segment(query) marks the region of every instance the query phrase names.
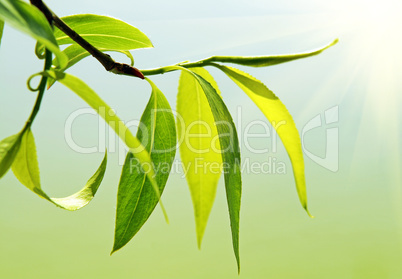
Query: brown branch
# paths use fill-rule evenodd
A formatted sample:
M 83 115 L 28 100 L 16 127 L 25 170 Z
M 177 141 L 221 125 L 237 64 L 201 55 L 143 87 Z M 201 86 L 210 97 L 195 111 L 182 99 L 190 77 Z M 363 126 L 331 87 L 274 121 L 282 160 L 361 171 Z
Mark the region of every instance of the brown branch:
M 88 42 L 72 29 L 61 19 L 54 13 L 44 4 L 42 0 L 30 0 L 31 4 L 35 6 L 43 13 L 50 23 L 52 23 L 75 42 L 86 50 L 102 64 L 107 71 L 117 74 L 139 77 L 139 78 L 144 79 L 144 75 L 138 69 L 127 64 L 119 63 L 115 62 L 109 55 L 102 52 Z

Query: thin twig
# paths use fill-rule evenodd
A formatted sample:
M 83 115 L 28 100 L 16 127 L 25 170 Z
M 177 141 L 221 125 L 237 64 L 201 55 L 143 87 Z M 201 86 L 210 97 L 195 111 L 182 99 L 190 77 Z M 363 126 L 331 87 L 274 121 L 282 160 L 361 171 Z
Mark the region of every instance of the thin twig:
M 43 13 L 50 23 L 52 23 L 75 42 L 86 50 L 102 64 L 106 70 L 116 74 L 120 74 L 125 75 L 138 77 L 144 80 L 144 75 L 138 69 L 127 64 L 115 62 L 109 55 L 102 52 L 95 47 L 84 39 L 78 33 L 73 30 L 61 19 L 44 4 L 42 0 L 30 0 L 31 4 L 35 6 Z

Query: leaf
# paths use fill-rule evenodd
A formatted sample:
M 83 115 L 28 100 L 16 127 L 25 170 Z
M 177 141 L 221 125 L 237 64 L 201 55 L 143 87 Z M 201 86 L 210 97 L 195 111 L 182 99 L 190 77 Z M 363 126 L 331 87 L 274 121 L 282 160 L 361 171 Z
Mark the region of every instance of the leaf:
M 88 52 L 80 46 L 76 44 L 73 44 L 65 49 L 63 52 L 65 53 L 68 59 L 68 63 L 64 70 L 68 69 L 81 60 L 91 55 L 90 54 L 89 52 Z M 122 53 L 126 55 L 130 60 L 132 66 L 134 63 L 134 59 L 131 53 L 127 51 L 123 50 L 115 50 L 111 49 L 99 48 L 99 50 L 104 52 L 109 51 L 113 51 Z M 56 59 L 53 63 L 57 68 L 60 68 Z
M 1 42 L 3 34 L 4 27 L 4 23 L 1 19 L 0 21 L 0 44 L 1 46 Z
M 77 210 L 88 204 L 92 200 L 98 189 L 103 178 L 106 169 L 107 157 L 106 152 L 104 158 L 100 166 L 94 175 L 89 180 L 82 190 L 66 198 L 51 198 L 42 190 L 40 182 L 39 168 L 36 151 L 36 147 L 33 135 L 29 127 L 25 131 L 22 136 L 20 149 L 19 150 L 12 165 L 12 170 L 19 181 L 28 188 L 43 198 L 66 210 Z
M 21 133 L 10 136 L 4 139 L 0 142 L 0 178 L 8 171 L 11 166 L 20 147 L 21 143 L 22 133 Z
M 147 36 L 138 29 L 120 20 L 111 17 L 88 14 L 81 14 L 64 17 L 62 19 L 65 23 L 81 36 L 95 47 L 101 51 L 117 51 L 125 54 L 131 59 L 132 65 L 134 62 L 132 56 L 128 51 L 136 49 L 154 47 Z M 63 51 L 68 57 L 68 66 L 64 70 L 70 67 L 89 55 L 90 54 L 61 31 L 56 28 L 54 34 L 59 45 L 72 44 Z M 44 46 L 40 44 L 36 46 L 36 53 L 40 58 L 44 48 Z M 59 68 L 60 68 L 57 63 L 53 64 Z
M 182 143 L 180 145 L 180 154 L 190 191 L 194 208 L 198 246 L 200 249 L 203 236 L 212 207 L 214 202 L 218 181 L 222 171 L 222 157 L 220 151 L 220 146 L 218 133 L 213 114 L 202 87 L 192 74 L 183 70 L 179 82 L 179 87 L 177 99 L 177 115 L 178 136 Z M 218 87 L 212 76 L 204 68 L 192 68 L 191 70 L 210 82 L 216 90 Z
M 65 49 L 62 53 L 65 53 L 68 59 L 68 63 L 67 64 L 63 70 L 64 71 L 71 67 L 86 57 L 90 56 L 89 52 L 88 52 L 80 46 L 76 44 L 73 44 Z M 119 52 L 124 54 L 130 59 L 131 65 L 132 67 L 134 64 L 134 59 L 132 55 L 129 51 L 119 50 L 112 50 L 101 48 L 99 48 L 99 50 L 104 52 L 109 51 Z M 51 79 L 48 79 L 48 88 L 49 88 L 54 84 L 55 80 Z M 55 65 L 57 70 L 60 70 L 60 68 L 57 60 L 56 59 L 53 61 L 53 65 Z M 41 57 L 39 51 L 39 57 Z
M 67 57 L 61 51 L 53 34 L 53 31 L 44 15 L 35 7 L 25 2 L 18 0 L 0 0 L 0 20 L 3 20 L 15 28 L 29 35 L 41 43 L 57 56 L 59 63 L 63 69 L 67 64 Z
M 263 56 L 252 57 L 230 56 L 214 56 L 205 60 L 211 62 L 215 62 L 230 63 L 254 67 L 263 67 L 270 66 L 287 62 L 320 54 L 320 53 L 334 45 L 338 42 L 338 38 L 331 43 L 324 47 L 314 51 L 304 53 L 283 55 Z
M 62 19 L 65 23 L 82 37 L 94 46 L 98 48 L 103 48 L 113 50 L 129 50 L 152 47 L 152 44 L 148 37 L 138 29 L 120 20 L 111 17 L 91 14 L 81 14 L 77 15 L 73 15 L 64 17 Z M 58 29 L 55 29 L 54 35 L 60 45 L 67 44 L 73 44 L 74 41 Z
M 89 203 L 94 197 L 103 179 L 106 170 L 107 158 L 107 153 L 105 152 L 104 158 L 101 164 L 93 176 L 87 181 L 86 186 L 79 191 L 72 195 L 64 198 L 51 198 L 52 202 L 61 207 L 68 210 L 77 210 L 83 207 Z
M 224 172 L 226 193 L 229 211 L 232 236 L 233 247 L 238 267 L 238 272 L 240 272 L 239 241 L 239 224 L 240 214 L 241 192 L 240 152 L 237 132 L 231 116 L 226 106 L 221 98 L 212 85 L 201 76 L 185 68 L 178 66 L 171 66 L 165 68 L 166 71 L 181 70 L 192 74 L 200 85 L 206 96 L 212 112 L 218 132 Z
M 300 138 L 298 131 L 292 117 L 285 106 L 274 93 L 270 90 L 260 81 L 246 73 L 234 68 L 229 67 L 216 64 L 213 64 L 227 75 L 248 95 L 264 114 L 276 130 L 284 145 L 290 158 L 292 164 L 297 190 L 301 204 L 310 216 L 307 206 L 307 199 L 305 178 L 304 171 L 304 163 Z
M 136 137 L 134 137 L 130 131 L 109 106 L 87 85 L 77 77 L 61 72 L 50 70 L 52 71 L 43 72 L 42 74 L 58 81 L 74 92 L 98 113 L 115 132 L 127 146 L 140 163 L 142 168 L 147 175 L 156 193 L 158 194 L 158 186 L 155 178 L 155 174 L 150 156 L 146 149 Z M 162 203 L 160 200 L 161 207 L 165 215 L 167 216 Z
M 115 238 L 112 253 L 120 249 L 129 242 L 145 223 L 153 211 L 159 200 L 153 189 L 151 184 L 139 167 L 133 155 L 128 152 L 122 171 L 118 192 L 116 217 Z M 137 137 L 143 143 L 150 155 L 156 171 L 156 180 L 159 187 L 159 192 L 162 193 L 168 178 L 175 155 L 176 149 L 176 131 L 174 118 L 170 106 L 162 92 L 149 80 L 147 79 L 152 88 L 152 94 L 141 119 L 141 125 L 138 130 Z

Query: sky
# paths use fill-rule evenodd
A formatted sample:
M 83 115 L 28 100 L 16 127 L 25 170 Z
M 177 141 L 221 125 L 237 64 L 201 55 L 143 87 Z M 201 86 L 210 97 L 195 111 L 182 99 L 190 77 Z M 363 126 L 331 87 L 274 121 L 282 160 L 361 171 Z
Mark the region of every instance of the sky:
M 338 44 L 317 56 L 266 68 L 241 68 L 264 82 L 282 101 L 293 116 L 303 140 L 309 205 L 314 219 L 309 218 L 300 206 L 295 189 L 290 163 L 282 144 L 273 135 L 268 122 L 247 96 L 222 74 L 209 68 L 219 84 L 223 98 L 233 116 L 241 140 L 242 161 L 271 168 L 253 170 L 246 167 L 243 173 L 243 191 L 240 230 L 240 249 L 242 270 L 239 277 L 231 246 L 229 222 L 223 179 L 220 183 L 201 250 L 197 248 L 193 211 L 186 181 L 180 168 L 171 174 L 162 199 L 171 220 L 168 226 L 159 207 L 138 234 L 125 248 L 111 256 L 117 188 L 121 170 L 121 157 L 118 142 L 108 131 L 109 161 L 106 176 L 96 197 L 90 205 L 76 212 L 66 212 L 41 199 L 22 186 L 10 171 L 0 182 L 0 250 L 0 277 L 9 278 L 111 278 L 266 278 L 400 278 L 402 254 L 401 148 L 402 126 L 401 106 L 402 40 L 400 34 L 402 23 L 397 14 L 401 7 L 397 1 L 226 1 L 137 1 L 115 0 L 112 5 L 104 1 L 75 0 L 64 2 L 49 0 L 47 4 L 60 16 L 82 13 L 102 14 L 119 18 L 142 30 L 152 41 L 156 48 L 133 51 L 136 68 L 145 69 L 168 65 L 187 60 L 194 61 L 213 55 L 260 55 L 297 53 L 319 48 L 339 37 Z M 66 121 L 74 111 L 86 108 L 86 104 L 60 85 L 56 85 L 46 94 L 42 108 L 33 128 L 37 146 L 43 188 L 54 196 L 66 196 L 80 189 L 103 159 L 103 151 L 87 154 L 76 153 L 67 143 L 65 136 Z M 25 122 L 36 96 L 26 88 L 26 79 L 43 68 L 34 55 L 35 41 L 6 25 L 0 52 L 0 139 L 19 131 Z M 109 74 L 93 59 L 87 58 L 67 71 L 87 82 L 125 121 L 139 119 L 148 100 L 150 87 L 140 80 Z M 75 120 L 71 133 L 76 143 L 85 147 L 96 146 L 99 139 L 99 118 L 89 114 Z M 170 73 L 151 78 L 175 108 L 179 73 Z M 265 134 L 268 128 L 270 135 L 245 141 L 245 133 Z M 113 54 L 115 60 L 128 61 L 123 55 Z M 257 154 L 251 148 L 268 151 Z

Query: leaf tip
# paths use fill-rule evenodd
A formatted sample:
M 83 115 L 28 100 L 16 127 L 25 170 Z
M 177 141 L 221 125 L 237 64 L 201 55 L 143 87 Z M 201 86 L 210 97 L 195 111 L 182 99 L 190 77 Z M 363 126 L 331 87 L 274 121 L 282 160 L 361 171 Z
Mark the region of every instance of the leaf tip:
M 339 38 L 335 38 L 337 39 L 334 39 L 332 43 L 330 43 L 328 47 L 334 46 L 335 45 L 339 42 Z
M 115 240 L 111 253 L 110 251 L 110 256 L 111 256 L 116 252 L 121 249 L 124 245 L 122 246 L 116 245 L 118 244 Z
M 197 236 L 197 246 L 198 250 L 201 250 L 202 241 L 202 237 Z
M 165 220 L 168 225 L 170 224 L 168 216 L 166 210 L 160 200 L 160 204 L 164 217 Z
M 312 215 L 309 211 L 307 207 L 307 205 L 305 205 L 304 208 L 306 212 L 311 219 L 314 219 L 316 217 Z
M 339 42 L 339 38 L 337 38 L 332 41 L 332 42 L 322 49 L 323 50 L 325 50 L 335 45 Z

